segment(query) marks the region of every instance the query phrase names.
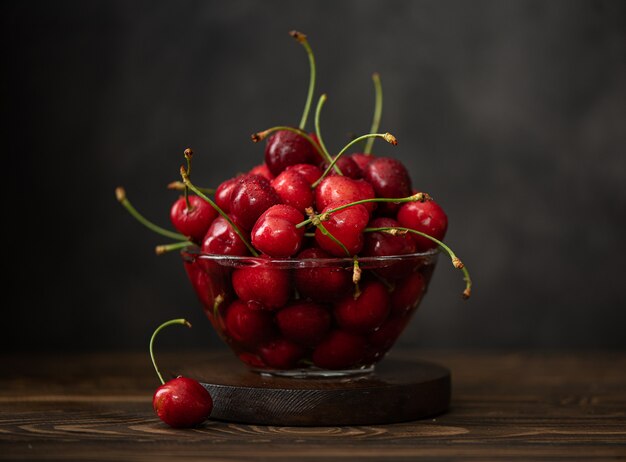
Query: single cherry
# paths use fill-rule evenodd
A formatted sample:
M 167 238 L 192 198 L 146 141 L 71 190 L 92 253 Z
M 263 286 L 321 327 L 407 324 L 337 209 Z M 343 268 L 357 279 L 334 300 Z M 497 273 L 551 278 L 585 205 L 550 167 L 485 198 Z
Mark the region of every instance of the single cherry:
M 328 232 L 345 247 L 345 249 L 334 240 L 323 232 L 321 228 L 317 227 L 315 234 L 315 238 L 317 243 L 321 248 L 335 256 L 342 257 L 346 257 L 346 249 L 350 256 L 358 254 L 362 249 L 364 242 L 363 232 L 366 227 L 369 220 L 369 211 L 362 205 L 358 204 L 335 212 L 330 213 L 329 218 L 321 223 Z M 336 203 L 332 203 L 324 209 L 323 213 L 333 209 L 341 205 Z M 333 177 L 328 178 L 344 178 L 343 177 Z
M 325 259 L 332 258 L 332 255 L 318 247 L 311 247 L 300 252 L 296 257 L 299 261 L 312 259 L 316 261 L 308 263 L 304 262 L 303 267 L 299 268 L 294 271 L 294 280 L 296 288 L 300 295 L 305 298 L 309 298 L 317 302 L 329 302 L 338 299 L 351 290 L 352 286 L 352 272 L 333 264 L 327 265 L 323 263 Z
M 440 206 L 433 200 L 423 202 L 410 202 L 402 205 L 398 212 L 397 219 L 401 226 L 422 232 L 439 240 L 443 240 L 446 232 L 448 223 L 446 214 Z M 437 247 L 436 243 L 424 237 L 412 234 L 418 251 L 425 251 Z
M 310 347 L 313 347 L 320 343 L 327 333 L 331 325 L 331 316 L 327 308 L 321 305 L 312 302 L 302 301 L 297 301 L 281 310 L 276 314 L 275 319 L 279 329 L 286 339 L 298 344 Z
M 390 198 L 403 198 L 411 195 L 411 180 L 408 172 L 405 166 L 397 159 L 385 157 L 379 157 L 370 161 L 363 170 L 363 178 L 372 185 L 377 197 Z M 396 212 L 399 208 L 399 204 L 387 203 L 381 205 L 381 212 L 391 214 Z
M 317 186 L 315 196 L 315 202 L 317 210 L 322 210 L 328 207 L 332 203 L 340 202 L 345 203 L 374 198 L 375 196 L 374 190 L 370 184 L 363 180 L 355 180 L 344 176 L 332 175 L 323 179 L 321 183 Z M 375 203 L 366 203 L 364 205 L 369 212 L 373 211 L 376 205 Z
M 281 202 L 280 198 L 276 192 L 271 186 L 269 180 L 259 175 L 246 175 L 238 179 L 231 192 L 230 199 L 230 212 L 236 225 L 248 231 L 251 230 L 260 215 L 271 206 Z
M 305 209 L 313 206 L 314 197 L 311 185 L 304 176 L 300 174 L 297 170 L 288 168 L 279 174 L 271 183 L 271 185 L 280 197 L 282 203 L 289 205 L 304 213 Z
M 245 302 L 241 300 L 236 300 L 227 308 L 225 319 L 225 325 L 227 334 L 237 342 L 246 347 L 254 347 L 271 339 L 274 335 L 274 325 L 272 321 L 271 313 L 265 310 L 256 302 Z
M 255 266 L 247 266 L 238 268 L 233 272 L 232 279 L 232 285 L 237 295 L 244 301 L 254 301 L 260 304 L 265 308 L 271 310 L 279 308 L 286 304 L 291 294 L 292 290 L 289 272 L 281 268 L 276 268 L 264 263 L 262 258 L 259 258 L 260 263 Z
M 231 203 L 230 198 L 232 190 L 236 185 L 241 177 L 242 176 L 238 176 L 224 181 L 217 187 L 215 194 L 215 203 L 226 213 L 230 213 L 230 205 Z
M 359 363 L 365 357 L 366 351 L 366 341 L 362 336 L 340 330 L 334 330 L 320 343 L 314 351 L 312 357 L 314 364 L 319 368 L 336 370 L 349 368 Z
M 219 213 L 207 202 L 198 196 L 194 195 L 188 195 L 189 207 L 185 198 L 181 197 L 172 205 L 170 212 L 170 219 L 175 228 L 182 234 L 190 237 L 194 242 L 201 243 L 210 225 Z
M 213 401 L 207 389 L 194 379 L 183 377 L 178 377 L 165 383 L 159 371 L 154 358 L 153 345 L 156 335 L 165 327 L 175 324 L 181 324 L 191 327 L 190 323 L 183 319 L 176 319 L 167 322 L 158 327 L 153 334 L 150 341 L 150 354 L 154 368 L 162 384 L 155 392 L 153 398 L 153 407 L 159 418 L 164 422 L 174 428 L 185 428 L 195 426 L 205 421 L 211 414 L 213 407 Z
M 267 164 L 263 163 L 252 168 L 249 172 L 249 174 L 258 175 L 262 176 L 269 180 L 269 181 L 273 180 L 275 176 L 272 174 L 267 166 Z
M 224 217 L 218 216 L 213 222 L 209 228 L 203 240 L 201 249 L 203 253 L 220 255 L 243 256 L 249 255 L 249 251 L 247 247 L 228 222 Z
M 303 358 L 306 353 L 306 349 L 300 345 L 283 338 L 279 338 L 270 341 L 259 348 L 259 352 L 266 365 L 272 368 L 279 369 L 290 369 L 297 365 L 299 360 Z
M 338 324 L 344 329 L 349 332 L 366 334 L 372 332 L 383 324 L 389 315 L 390 309 L 390 298 L 386 287 L 381 283 L 377 281 L 370 281 L 362 285 L 360 294 L 356 298 L 351 294 L 347 295 L 335 305 L 334 314 Z
M 310 142 L 302 136 L 291 131 L 285 130 L 280 130 L 269 137 L 265 149 L 265 162 L 270 172 L 275 176 L 279 174 L 289 166 L 304 163 L 311 163 L 316 160 L 318 156 Z
M 252 229 L 251 236 L 251 241 L 253 246 L 265 254 L 274 257 L 280 258 L 289 257 L 296 254 L 300 248 L 302 244 L 304 233 L 304 228 L 296 228 L 296 225 L 304 220 L 304 216 L 295 208 L 289 205 L 278 204 L 268 208 L 259 218 Z
M 320 178 L 323 173 L 321 169 L 314 165 L 310 164 L 298 164 L 287 167 L 286 171 L 294 171 L 298 173 L 304 177 L 307 182 L 311 185 Z

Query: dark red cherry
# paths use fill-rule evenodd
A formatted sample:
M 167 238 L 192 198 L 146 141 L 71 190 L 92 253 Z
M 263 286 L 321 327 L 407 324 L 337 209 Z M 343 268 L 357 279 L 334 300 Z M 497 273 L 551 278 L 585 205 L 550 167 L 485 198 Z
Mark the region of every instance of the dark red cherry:
M 351 256 L 358 254 L 362 249 L 364 242 L 363 232 L 366 227 L 369 220 L 369 214 L 367 209 L 362 205 L 355 205 L 336 212 L 332 212 L 329 218 L 321 223 L 331 235 L 345 246 Z M 315 232 L 315 239 L 319 247 L 335 256 L 341 257 L 345 257 L 346 253 L 343 248 L 317 228 Z M 323 212 L 330 210 L 340 205 L 331 203 Z M 343 177 L 329 177 L 332 178 L 345 178 Z
M 269 169 L 265 163 L 263 163 L 252 168 L 249 172 L 249 174 L 257 175 L 262 176 L 269 180 L 269 181 L 273 180 L 275 176 L 271 173 Z
M 336 163 L 337 166 L 345 177 L 354 179 L 358 179 L 362 178 L 362 172 L 358 165 L 356 164 L 354 160 L 347 156 L 341 156 Z M 325 171 L 328 166 L 328 162 L 322 165 Z M 334 169 L 329 173 L 332 175 L 336 174 Z
M 318 302 L 327 302 L 335 300 L 352 290 L 352 276 L 351 271 L 333 264 L 324 265 L 322 260 L 308 265 L 304 263 L 305 266 L 294 271 L 294 280 L 297 290 L 302 297 L 309 298 Z M 334 257 L 331 254 L 317 247 L 314 247 L 303 250 L 295 257 L 299 260 L 312 259 L 326 259 Z
M 299 360 L 303 358 L 306 352 L 306 349 L 300 345 L 283 338 L 277 338 L 261 346 L 259 349 L 260 356 L 264 360 L 265 364 L 271 368 L 280 369 L 290 369 L 296 366 Z
M 314 165 L 310 164 L 298 164 L 287 167 L 286 171 L 294 171 L 298 173 L 304 177 L 307 182 L 311 185 L 320 178 L 323 173 L 321 169 Z
M 265 162 L 270 172 L 275 176 L 289 166 L 304 163 L 311 163 L 317 156 L 311 144 L 305 138 L 298 134 L 291 131 L 283 130 L 275 133 L 268 138 L 265 150 Z
M 363 178 L 372 185 L 377 197 L 390 198 L 402 198 L 410 196 L 412 191 L 411 186 L 411 180 L 406 168 L 399 160 L 386 157 L 379 157 L 370 161 L 363 170 Z M 399 209 L 399 204 L 386 203 L 381 205 L 381 212 L 392 214 Z
M 359 153 L 354 153 L 349 156 L 353 161 L 354 161 L 361 171 L 361 175 L 366 165 L 374 159 L 376 158 L 375 156 L 371 154 Z
M 275 334 L 274 326 L 271 313 L 262 309 L 256 302 L 245 302 L 241 300 L 236 300 L 227 308 L 225 319 L 225 326 L 227 334 L 233 339 L 242 345 L 249 347 L 254 347 L 262 343 L 269 341 Z
M 282 203 L 289 205 L 304 213 L 306 208 L 313 206 L 314 197 L 311 185 L 302 175 L 295 170 L 288 168 L 279 174 L 271 183 L 271 185 L 280 197 Z
M 390 318 L 377 330 L 369 335 L 367 339 L 370 349 L 374 354 L 374 359 L 380 358 L 384 353 L 390 349 L 401 334 L 409 321 L 408 317 L 400 318 Z
M 270 183 L 268 179 L 258 175 L 245 175 L 237 180 L 237 184 L 233 188 L 230 194 L 230 212 L 236 224 L 247 231 L 250 231 L 261 214 L 273 205 L 280 204 L 280 198 Z
M 233 188 L 241 177 L 241 174 L 240 176 L 226 180 L 219 185 L 216 190 L 215 195 L 215 203 L 226 213 L 230 213 L 230 208 L 231 200 L 230 202 L 231 193 Z
M 426 285 L 425 280 L 421 273 L 417 272 L 409 273 L 405 278 L 398 281 L 391 295 L 391 316 L 402 316 L 412 311 L 417 305 L 421 299 L 425 291 Z
M 312 358 L 315 365 L 320 368 L 336 370 L 349 368 L 359 363 L 364 357 L 366 353 L 366 341 L 362 336 L 340 330 L 334 330 L 322 341 L 314 351 Z
M 283 269 L 273 268 L 268 265 L 260 264 L 257 266 L 249 266 L 236 269 L 233 273 L 232 278 L 232 284 L 235 291 L 239 298 L 245 301 L 253 301 L 257 302 L 267 309 L 276 309 L 284 306 L 287 302 L 291 294 L 291 285 L 289 272 Z
M 434 201 L 431 200 L 426 202 L 411 202 L 403 204 L 398 211 L 397 219 L 401 226 L 423 232 L 439 240 L 443 240 L 446 232 L 448 223 L 446 214 L 440 206 Z M 437 244 L 426 238 L 413 234 L 413 237 L 418 251 L 425 251 L 437 247 Z
M 241 256 L 249 255 L 249 250 L 225 218 L 218 216 L 213 222 L 209 228 L 204 238 L 201 249 L 203 253 L 222 255 Z
M 175 428 L 186 428 L 195 426 L 205 421 L 211 414 L 213 407 L 213 401 L 208 391 L 198 381 L 185 377 L 178 377 L 163 384 L 156 391 L 153 397 L 153 406 L 158 416 L 162 421 Z
M 315 191 L 315 202 L 317 210 L 322 210 L 328 207 L 332 203 L 340 202 L 345 203 L 353 202 L 366 199 L 370 199 L 375 197 L 374 191 L 371 185 L 363 180 L 356 180 L 343 176 L 333 175 L 325 178 L 317 187 Z M 376 203 L 366 203 L 364 205 L 370 213 L 376 207 Z
M 304 216 L 296 209 L 289 205 L 278 204 L 271 207 L 264 212 L 259 218 L 252 229 L 251 236 L 252 245 L 263 253 L 270 256 L 279 258 L 289 257 L 296 254 L 299 250 L 302 244 L 304 235 L 304 228 L 296 228 L 296 225 L 304 220 Z
M 194 242 L 201 243 L 210 225 L 219 213 L 207 202 L 198 196 L 190 195 L 187 197 L 192 208 L 188 208 L 184 197 L 179 198 L 173 205 L 170 212 L 170 217 L 173 225 L 180 233 L 191 238 Z
M 376 232 L 367 232 L 365 238 L 365 244 L 363 250 L 363 256 L 384 256 L 409 254 L 415 252 L 416 247 L 410 233 L 393 235 L 382 231 Z M 367 228 L 388 228 L 399 227 L 400 225 L 397 221 L 391 218 L 383 217 L 379 217 L 370 221 Z
M 326 335 L 331 325 L 331 316 L 327 308 L 321 305 L 312 302 L 298 301 L 286 307 L 278 312 L 275 317 L 276 322 L 280 330 L 284 337 L 298 344 L 310 347 L 316 346 Z
M 362 285 L 360 295 L 355 299 L 351 293 L 347 295 L 335 305 L 334 314 L 338 324 L 346 331 L 365 334 L 373 331 L 384 323 L 388 316 L 390 311 L 390 299 L 389 294 L 385 286 L 381 283 L 377 281 L 370 281 Z

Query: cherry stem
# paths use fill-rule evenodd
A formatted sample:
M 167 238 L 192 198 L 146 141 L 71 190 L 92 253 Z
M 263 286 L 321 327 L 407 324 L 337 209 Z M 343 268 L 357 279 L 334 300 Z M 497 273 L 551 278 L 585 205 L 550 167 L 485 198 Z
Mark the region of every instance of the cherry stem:
M 184 156 L 187 162 L 187 175 L 190 176 L 191 174 L 191 159 L 193 155 L 193 152 L 190 147 L 184 150 Z M 185 197 L 186 207 L 187 211 L 190 211 L 192 208 L 188 196 L 188 192 L 189 188 L 185 184 L 184 193 L 184 199 Z
M 173 251 L 187 247 L 194 244 L 189 241 L 182 241 L 174 243 L 165 245 L 159 245 L 155 247 L 155 251 L 156 255 L 161 255 L 168 252 Z
M 183 182 L 179 181 L 175 181 L 171 182 L 167 185 L 167 189 L 179 191 L 184 191 L 186 187 L 186 186 Z M 198 187 L 197 188 L 206 194 L 214 194 L 216 190 L 214 188 Z
M 323 106 L 327 99 L 327 94 L 322 94 L 319 100 L 316 108 L 315 117 L 315 132 L 322 150 L 323 154 L 326 158 L 329 163 L 332 163 L 333 160 L 328 151 L 323 141 L 321 134 L 320 126 L 319 122 L 321 110 Z M 334 169 L 338 174 L 343 176 L 343 174 L 337 165 L 334 165 Z
M 289 131 L 297 134 L 301 136 L 306 139 L 321 156 L 326 158 L 328 162 L 332 162 L 332 157 L 323 151 L 321 148 L 313 139 L 308 133 L 301 129 L 293 127 L 287 126 L 276 126 L 266 130 L 252 134 L 251 137 L 252 141 L 256 143 L 263 140 L 272 133 L 278 131 Z
M 200 197 L 207 202 L 226 220 L 249 250 L 254 257 L 258 257 L 260 255 L 258 253 L 251 245 L 247 240 L 241 231 L 224 211 L 212 200 L 201 191 L 193 185 L 189 178 L 184 166 L 181 166 L 180 171 L 184 184 L 186 185 Z
M 386 141 L 394 146 L 398 144 L 396 138 L 392 134 L 388 133 L 381 134 L 377 133 L 370 133 L 356 138 L 350 142 L 334 157 L 332 161 L 324 172 L 321 177 L 312 184 L 312 188 L 317 187 L 325 177 L 329 174 L 331 170 L 342 155 L 352 146 L 366 139 L 382 138 Z
M 154 355 L 153 348 L 154 341 L 158 333 L 163 329 L 171 325 L 178 324 L 184 325 L 190 328 L 193 326 L 185 319 L 179 318 L 181 319 L 174 319 L 166 322 L 160 325 L 154 332 L 151 337 L 149 345 L 149 350 L 152 363 L 159 379 L 162 384 L 166 383 L 165 382 L 157 366 Z
M 324 212 L 314 217 L 311 217 L 297 224 L 295 228 L 301 228 L 311 223 L 317 217 L 322 221 L 328 218 L 328 215 L 347 208 L 357 205 L 369 203 L 386 202 L 395 203 L 397 204 L 409 202 L 425 202 L 433 199 L 426 193 L 420 192 L 411 196 L 400 198 L 377 198 L 365 199 L 342 205 Z
M 382 87 L 379 73 L 372 74 L 372 79 L 374 84 L 375 92 L 375 106 L 371 129 L 370 128 L 370 133 L 374 133 L 378 131 L 382 114 L 383 100 Z M 372 137 L 371 139 L 368 139 L 365 145 L 364 153 L 368 155 L 371 154 L 372 149 L 374 141 Z
M 310 78 L 306 101 L 302 117 L 299 126 L 300 129 L 304 129 L 306 125 L 312 102 L 314 92 L 316 77 L 316 65 L 313 52 L 308 42 L 306 34 L 293 30 L 289 34 L 300 43 L 304 48 L 308 56 L 310 71 Z
M 127 198 L 124 188 L 118 187 L 115 191 L 117 199 L 128 212 L 138 221 L 146 227 L 156 233 L 168 238 L 174 239 L 178 241 L 185 240 L 188 238 L 183 235 L 163 228 L 153 223 L 144 217 L 135 209 Z
M 384 232 L 392 234 L 396 234 L 400 233 L 404 234 L 408 232 L 416 234 L 430 240 L 435 243 L 445 251 L 450 256 L 453 266 L 463 272 L 466 285 L 462 295 L 465 300 L 471 296 L 471 288 L 472 284 L 468 269 L 460 259 L 456 255 L 451 248 L 441 241 L 425 233 L 410 228 L 400 227 L 377 227 L 375 228 L 366 228 L 363 232 Z

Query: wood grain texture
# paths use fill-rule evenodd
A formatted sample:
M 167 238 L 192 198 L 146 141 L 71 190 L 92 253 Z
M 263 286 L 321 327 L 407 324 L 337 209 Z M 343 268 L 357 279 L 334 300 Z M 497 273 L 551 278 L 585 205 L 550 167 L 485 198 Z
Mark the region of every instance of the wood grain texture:
M 209 421 L 198 428 L 189 430 L 172 430 L 156 419 L 151 408 L 151 396 L 157 384 L 146 354 L 110 354 L 6 356 L 0 358 L 0 460 L 127 460 L 131 461 L 180 460 L 291 460 L 318 461 L 363 459 L 369 461 L 421 459 L 434 461 L 553 460 L 626 460 L 626 352 L 520 353 L 454 353 L 420 351 L 419 357 L 443 364 L 452 370 L 454 386 L 450 411 L 433 419 L 388 425 L 308 427 L 259 426 Z M 178 370 L 182 365 L 208 360 L 205 354 L 160 355 L 162 369 Z M 399 358 L 417 356 L 417 351 L 394 355 Z

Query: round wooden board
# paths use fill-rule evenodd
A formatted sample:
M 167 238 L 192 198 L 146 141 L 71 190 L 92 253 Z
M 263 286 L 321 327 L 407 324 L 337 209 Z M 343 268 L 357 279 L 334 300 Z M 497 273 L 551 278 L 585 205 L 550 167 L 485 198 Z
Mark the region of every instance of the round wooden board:
M 182 371 L 181 375 L 197 379 L 208 389 L 214 400 L 213 418 L 227 421 L 254 424 L 282 426 L 320 426 L 384 424 L 415 420 L 444 412 L 450 404 L 451 382 L 449 370 L 434 363 L 417 360 L 386 358 L 376 366 L 374 374 L 353 378 L 326 378 L 304 379 L 273 377 L 251 372 L 230 353 L 216 355 L 208 361 Z

